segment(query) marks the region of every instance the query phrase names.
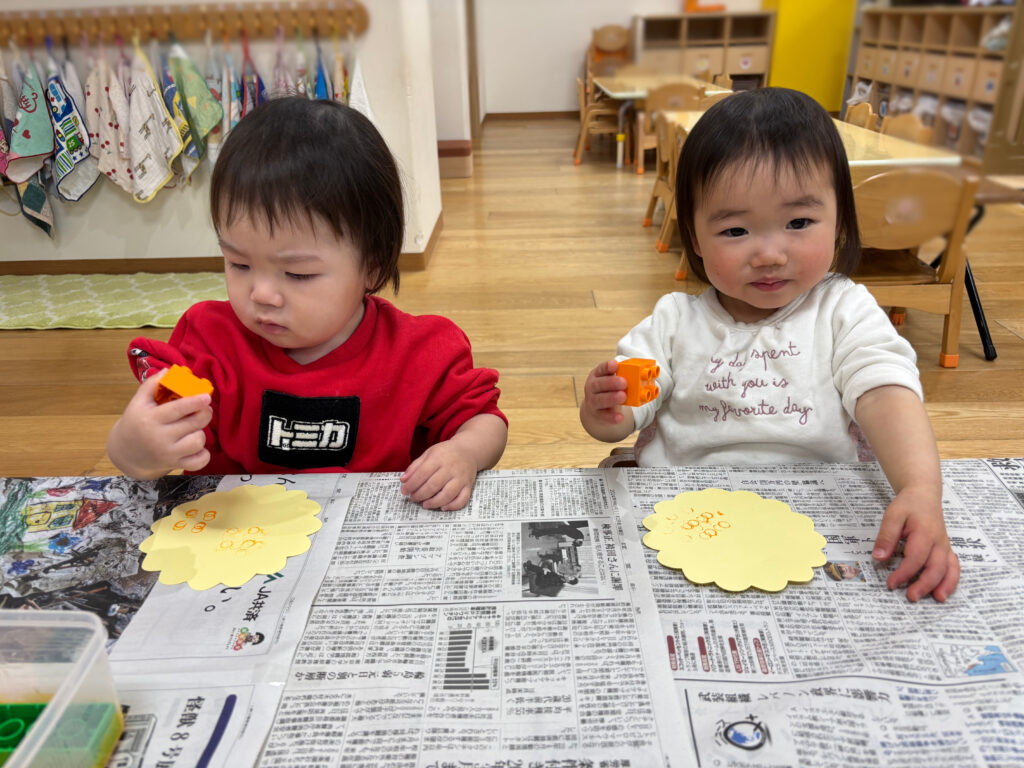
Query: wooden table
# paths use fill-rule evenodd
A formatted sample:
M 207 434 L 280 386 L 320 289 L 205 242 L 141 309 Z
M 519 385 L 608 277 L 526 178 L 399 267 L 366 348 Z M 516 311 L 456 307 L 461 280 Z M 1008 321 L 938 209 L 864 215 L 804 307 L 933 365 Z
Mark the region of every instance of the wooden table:
M 853 185 L 873 175 L 895 167 L 920 166 L 935 166 L 954 167 L 960 165 L 961 158 L 959 154 L 937 147 L 931 147 L 880 133 L 841 121 L 834 120 L 848 157 Z M 683 127 L 687 132 L 691 131 L 704 112 L 699 111 L 674 111 L 664 113 L 669 121 Z
M 594 77 L 593 83 L 610 98 L 622 101 L 619 112 L 619 126 L 617 138 L 617 168 L 622 168 L 624 163 L 624 138 L 627 112 L 631 107 L 636 111 L 636 162 L 642 165 L 643 157 L 642 140 L 645 116 L 644 103 L 650 90 L 666 85 L 682 83 L 704 88 L 705 95 L 712 95 L 729 91 L 704 80 L 679 73 L 654 72 L 619 68 L 614 75 Z

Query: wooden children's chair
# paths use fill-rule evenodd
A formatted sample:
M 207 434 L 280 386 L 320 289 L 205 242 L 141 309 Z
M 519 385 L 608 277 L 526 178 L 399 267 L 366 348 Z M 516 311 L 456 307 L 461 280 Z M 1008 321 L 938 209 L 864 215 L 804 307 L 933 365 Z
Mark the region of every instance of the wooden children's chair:
M 880 131 L 881 133 L 924 144 L 930 144 L 932 139 L 932 128 L 925 125 L 917 115 L 912 113 L 905 113 L 894 116 L 887 115 L 882 121 Z
M 579 165 L 582 158 L 582 154 L 590 136 L 594 134 L 618 134 L 618 105 L 614 102 L 597 101 L 588 104 L 582 79 L 577 77 L 577 85 L 580 114 L 580 128 L 574 152 L 574 164 Z
M 590 48 L 594 62 L 610 59 L 624 63 L 631 59 L 631 30 L 626 27 L 612 24 L 603 26 L 592 31 L 592 39 Z
M 698 104 L 697 108 L 701 111 L 705 111 L 715 104 L 732 95 L 733 95 L 733 92 L 720 92 L 713 94 L 707 95 L 702 98 Z
M 642 223 L 643 227 L 650 227 L 659 201 L 664 205 L 666 218 L 674 196 L 674 177 L 671 172 L 671 168 L 677 160 L 672 156 L 675 150 L 674 129 L 662 113 L 655 116 L 655 134 L 657 139 L 654 184 Z
M 904 169 L 890 171 L 871 177 L 853 188 L 863 251 L 862 260 L 852 279 L 866 286 L 881 306 L 914 308 L 945 316 L 939 363 L 942 367 L 957 367 L 966 260 L 964 241 L 978 183 L 977 177 L 962 178 L 934 170 Z M 938 237 L 945 240 L 944 252 L 934 268 L 917 257 L 920 246 Z
M 728 74 L 723 73 L 714 75 L 712 82 L 716 86 L 730 90 L 733 88 L 733 82 L 731 78 Z
M 872 130 L 878 130 L 878 117 L 874 112 L 869 102 L 863 102 L 848 107 L 845 116 L 845 122 Z
M 650 90 L 646 97 L 644 110 L 637 113 L 635 142 L 636 141 L 637 174 L 644 173 L 643 155 L 645 150 L 657 147 L 657 137 L 654 133 L 654 115 L 659 111 L 697 110 L 704 95 L 704 87 L 688 82 L 679 82 L 661 86 Z

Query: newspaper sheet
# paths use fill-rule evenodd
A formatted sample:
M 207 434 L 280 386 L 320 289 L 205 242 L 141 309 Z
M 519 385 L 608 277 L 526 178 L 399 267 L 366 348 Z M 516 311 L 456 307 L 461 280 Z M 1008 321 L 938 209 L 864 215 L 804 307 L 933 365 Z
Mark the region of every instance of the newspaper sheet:
M 700 764 L 718 766 L 838 765 L 1017 766 L 1024 764 L 1024 676 L 1024 463 L 1018 460 L 945 462 L 943 505 L 951 540 L 964 568 L 959 589 L 947 603 L 907 601 L 903 590 L 889 591 L 884 584 L 890 568 L 874 565 L 870 553 L 891 489 L 877 464 L 734 468 L 720 467 L 620 470 L 615 484 L 629 489 L 616 497 L 631 504 L 637 539 L 646 532 L 641 523 L 656 503 L 684 491 L 713 487 L 750 491 L 786 502 L 796 511 L 811 517 L 827 541 L 828 564 L 807 584 L 792 584 L 781 593 L 726 593 L 713 586 L 698 586 L 657 562 L 655 551 L 641 547 L 663 626 L 659 655 L 671 669 Z
M 281 705 L 262 756 L 262 766 L 408 766 L 478 768 L 524 766 L 631 768 L 693 765 L 693 755 L 663 656 L 654 654 L 661 633 L 649 584 L 640 560 L 628 561 L 620 501 L 599 470 L 547 470 L 480 474 L 469 507 L 458 513 L 427 511 L 401 497 L 393 475 L 364 475 L 352 499 L 333 560 L 319 592 L 293 662 Z
M 110 762 L 114 768 L 253 765 L 277 709 L 283 684 L 313 598 L 327 569 L 355 480 L 337 475 L 308 475 L 301 477 L 169 477 L 155 483 L 142 483 L 125 478 L 78 478 L 0 479 L 0 608 L 88 609 L 107 624 L 112 672 L 125 715 L 125 732 Z M 140 570 L 139 544 L 150 534 L 150 525 L 177 505 L 214 490 L 226 490 L 243 482 L 254 484 L 282 483 L 299 488 L 320 505 L 322 525 L 306 554 L 291 558 L 279 573 L 258 577 L 241 586 L 195 591 L 185 585 L 167 586 L 156 582 L 157 574 Z

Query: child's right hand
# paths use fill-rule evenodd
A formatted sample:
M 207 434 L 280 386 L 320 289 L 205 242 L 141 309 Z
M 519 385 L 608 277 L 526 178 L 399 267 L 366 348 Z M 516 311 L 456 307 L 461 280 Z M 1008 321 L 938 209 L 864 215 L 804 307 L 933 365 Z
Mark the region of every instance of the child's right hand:
M 158 382 L 166 372 L 160 371 L 144 380 L 126 407 L 124 412 L 108 436 L 107 447 L 112 462 L 125 474 L 138 479 L 156 479 L 175 469 L 198 471 L 210 461 L 210 452 L 206 450 L 204 428 L 212 419 L 211 397 L 207 393 L 178 399 L 158 405 L 154 398 Z
M 622 408 L 626 398 L 627 380 L 616 375 L 618 362 L 613 359 L 597 365 L 589 374 L 584 385 L 584 397 L 580 410 L 581 423 L 590 435 L 598 439 L 607 442 L 618 442 L 634 432 L 634 422 L 632 410 Z

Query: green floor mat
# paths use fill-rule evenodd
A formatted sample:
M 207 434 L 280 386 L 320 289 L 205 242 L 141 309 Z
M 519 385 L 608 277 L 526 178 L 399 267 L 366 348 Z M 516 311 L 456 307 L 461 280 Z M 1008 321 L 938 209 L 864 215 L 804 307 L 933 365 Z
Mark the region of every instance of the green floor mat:
M 223 273 L 148 273 L 120 274 L 0 276 L 0 329 L 100 328 L 173 327 L 186 309 L 196 302 L 209 299 L 225 300 L 226 296 Z

